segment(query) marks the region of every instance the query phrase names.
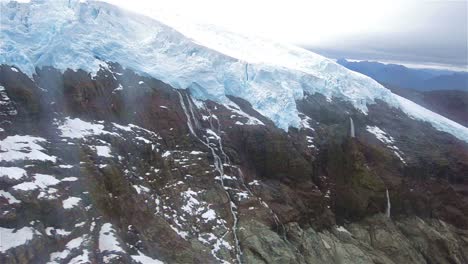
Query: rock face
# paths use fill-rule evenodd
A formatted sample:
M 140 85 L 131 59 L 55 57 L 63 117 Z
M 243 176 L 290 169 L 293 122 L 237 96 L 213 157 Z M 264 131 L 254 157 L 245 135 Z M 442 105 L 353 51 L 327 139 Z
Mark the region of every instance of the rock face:
M 300 129 L 290 128 L 287 133 L 257 112 L 243 99 L 231 97 L 235 105 L 222 105 L 212 101 L 196 101 L 187 90 L 177 90 L 159 80 L 139 75 L 112 62 L 95 75 L 79 70 L 62 72 L 50 67 L 40 68 L 31 80 L 14 66 L 0 66 L 0 263 L 320 263 L 468 263 L 468 145 L 446 133 L 435 130 L 431 125 L 408 118 L 404 113 L 383 103 L 369 106 L 369 115 L 364 115 L 348 103 L 337 100 L 330 101 L 318 94 L 310 94 L 297 102 L 302 124 Z M 350 117 L 354 124 L 355 137 L 350 137 Z

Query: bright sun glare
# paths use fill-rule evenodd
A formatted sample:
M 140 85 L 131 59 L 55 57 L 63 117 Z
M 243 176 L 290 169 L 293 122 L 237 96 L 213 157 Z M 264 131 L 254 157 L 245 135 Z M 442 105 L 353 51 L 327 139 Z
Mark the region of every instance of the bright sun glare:
M 249 34 L 255 34 L 267 38 L 300 44 L 329 40 L 340 36 L 358 33 L 367 33 L 385 30 L 389 30 L 394 26 L 395 18 L 411 6 L 405 1 L 381 1 L 365 0 L 351 1 L 310 1 L 305 0 L 273 1 L 262 0 L 254 1 L 245 0 L 231 1 L 207 0 L 193 1 L 175 0 L 167 1 L 135 0 L 131 1 L 123 0 L 105 0 L 105 1 L 148 16 L 170 21 L 177 13 L 177 17 L 200 23 L 215 24 L 233 31 Z

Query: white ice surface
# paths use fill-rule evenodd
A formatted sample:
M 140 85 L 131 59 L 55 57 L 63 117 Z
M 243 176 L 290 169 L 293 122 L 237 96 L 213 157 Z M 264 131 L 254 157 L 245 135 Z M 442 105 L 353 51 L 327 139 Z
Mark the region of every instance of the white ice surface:
M 107 67 L 103 60 L 117 62 L 142 74 L 147 74 L 168 83 L 176 88 L 189 88 L 196 99 L 210 99 L 226 105 L 232 104 L 226 95 L 237 96 L 250 102 L 254 109 L 272 120 L 278 127 L 287 130 L 289 126 L 300 127 L 301 123 L 295 101 L 303 98 L 305 94 L 319 93 L 331 100 L 335 97 L 348 101 L 365 114 L 368 106 L 378 99 L 402 110 L 411 117 L 431 123 L 436 129 L 450 133 L 460 139 L 468 142 L 468 129 L 396 95 L 370 78 L 342 67 L 333 61 L 301 48 L 258 38 L 236 34 L 211 26 L 191 24 L 176 18 L 166 19 L 171 27 L 150 18 L 124 11 L 103 2 L 81 2 L 76 0 L 34 1 L 24 4 L 10 4 L 2 1 L 0 63 L 14 65 L 30 76 L 35 72 L 35 67 L 53 66 L 59 69 L 81 69 L 94 73 L 102 66 Z

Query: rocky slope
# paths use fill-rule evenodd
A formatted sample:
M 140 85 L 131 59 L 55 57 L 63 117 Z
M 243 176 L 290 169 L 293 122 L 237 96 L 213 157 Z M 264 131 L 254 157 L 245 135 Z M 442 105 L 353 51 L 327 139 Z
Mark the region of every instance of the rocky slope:
M 101 2 L 69 0 L 46 1 L 34 0 L 30 3 L 1 2 L 0 91 L 0 263 L 468 263 L 468 239 L 468 128 L 430 111 L 393 93 L 368 77 L 350 71 L 328 59 L 299 48 L 238 35 L 210 27 L 174 29 L 155 20 L 125 11 Z
M 468 263 L 468 201 L 467 196 L 468 144 L 449 134 L 434 129 L 431 124 L 411 119 L 401 111 L 382 102 L 371 106 L 367 116 L 346 101 L 330 100 L 320 94 L 308 94 L 297 103 L 301 125 L 286 132 L 257 112 L 246 100 L 230 96 L 236 106 L 194 99 L 189 90 L 175 89 L 159 80 L 138 74 L 110 61 L 94 75 L 81 70 L 62 71 L 50 67 L 40 68 L 32 79 L 12 65 L 1 65 L 0 70 L 0 263 L 369 263 Z M 355 130 L 350 132 L 350 120 Z

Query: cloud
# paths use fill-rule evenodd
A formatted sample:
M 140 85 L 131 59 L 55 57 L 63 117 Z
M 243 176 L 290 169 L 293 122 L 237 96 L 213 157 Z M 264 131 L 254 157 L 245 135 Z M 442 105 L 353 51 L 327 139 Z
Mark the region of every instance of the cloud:
M 337 38 L 319 43 L 313 43 L 305 46 L 310 49 L 331 57 L 344 57 L 358 59 L 393 60 L 423 63 L 435 63 L 448 64 L 468 67 L 468 40 L 467 1 L 447 1 L 443 2 L 423 2 L 413 5 L 399 20 L 394 22 L 392 30 L 341 36 Z

